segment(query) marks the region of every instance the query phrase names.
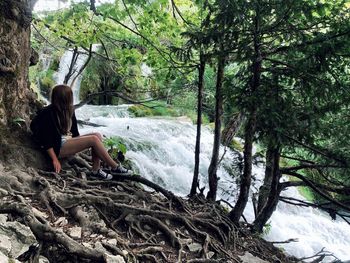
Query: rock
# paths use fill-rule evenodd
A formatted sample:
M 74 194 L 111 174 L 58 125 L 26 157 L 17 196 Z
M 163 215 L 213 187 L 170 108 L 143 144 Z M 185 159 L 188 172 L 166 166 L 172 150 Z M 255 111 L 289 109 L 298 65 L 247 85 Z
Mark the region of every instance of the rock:
M 208 254 L 207 254 L 209 259 L 210 259 L 216 254 L 214 252 L 210 251 L 209 250 Z
M 0 234 L 0 252 L 4 253 L 5 255 L 9 255 L 9 254 L 11 251 L 12 247 L 11 240 L 8 236 Z
M 110 239 L 106 241 L 108 242 L 106 243 L 108 243 L 115 246 L 117 245 L 117 240 L 115 239 Z
M 248 252 L 244 252 L 246 253 L 242 256 L 239 256 L 239 257 L 242 261 L 242 263 L 268 263 L 268 261 L 263 260 L 258 257 L 255 256 Z
M 107 250 L 105 249 L 100 241 L 99 241 L 95 243 L 94 248 L 98 251 L 102 253 L 107 254 Z
M 4 254 L 0 251 L 0 262 L 5 262 L 3 263 L 12 262 L 18 262 L 17 260 L 15 261 L 12 259 L 11 259 Z
M 91 238 L 95 238 L 99 235 L 95 234 L 91 234 L 90 236 Z
M 125 261 L 123 257 L 119 255 L 115 256 L 113 255 L 105 254 L 104 256 L 106 263 L 125 263 Z
M 129 253 L 127 250 L 122 250 L 122 254 L 126 257 Z
M 92 248 L 92 245 L 90 243 L 84 242 L 83 241 L 82 245 L 88 248 Z
M 70 231 L 69 235 L 73 238 L 80 239 L 82 234 L 82 228 L 77 226 L 74 226 L 74 227 L 70 229 Z
M 198 251 L 202 250 L 202 245 L 198 243 L 191 243 L 193 244 L 188 244 L 187 246 L 191 252 L 200 252 Z
M 7 215 L 0 215 L 0 262 L 19 262 L 12 259 L 17 257 L 21 254 L 28 250 L 30 245 L 36 242 L 36 240 L 34 236 L 29 228 L 23 225 L 18 222 L 7 222 Z M 11 259 L 12 261 L 8 260 Z
M 54 223 L 55 226 L 63 226 L 68 224 L 68 220 L 64 217 L 59 217 Z
M 7 219 L 7 215 L 5 214 L 0 214 L 0 223 L 1 225 L 6 224 Z

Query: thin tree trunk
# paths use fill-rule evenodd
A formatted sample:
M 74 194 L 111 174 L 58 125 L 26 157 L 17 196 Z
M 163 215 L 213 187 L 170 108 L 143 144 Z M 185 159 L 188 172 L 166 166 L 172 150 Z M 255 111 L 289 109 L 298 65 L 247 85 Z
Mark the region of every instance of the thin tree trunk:
M 234 208 L 230 211 L 229 216 L 234 224 L 238 225 L 240 219 L 248 201 L 250 185 L 251 185 L 252 169 L 252 151 L 255 132 L 256 126 L 257 110 L 256 91 L 260 85 L 262 62 L 262 58 L 260 50 L 260 8 L 259 3 L 257 3 L 256 12 L 255 22 L 254 37 L 254 48 L 255 56 L 253 62 L 253 75 L 252 80 L 250 85 L 251 97 L 248 108 L 248 118 L 245 130 L 244 158 L 243 176 L 241 180 L 240 187 L 240 191 L 238 199 Z
M 230 219 L 235 223 L 233 224 L 238 224 L 239 220 L 242 215 L 248 201 L 250 185 L 251 185 L 252 163 L 252 153 L 253 143 L 256 125 L 256 109 L 253 109 L 249 116 L 248 121 L 245 128 L 245 133 L 244 156 L 244 161 L 243 176 L 240 183 L 240 193 L 236 204 L 234 208 L 230 211 L 229 215 Z
M 200 57 L 200 64 L 198 70 L 198 88 L 197 109 L 197 132 L 196 136 L 195 155 L 195 159 L 194 172 L 191 189 L 190 194 L 189 196 L 193 196 L 196 194 L 196 190 L 199 183 L 198 177 L 199 177 L 200 148 L 201 136 L 202 114 L 203 95 L 204 85 L 205 61 L 204 56 L 201 52 Z
M 244 118 L 243 114 L 241 112 L 237 112 L 239 113 L 234 114 L 229 121 L 224 129 L 222 133 L 222 144 L 226 146 L 229 146 L 233 139 L 236 134 L 240 128 Z
M 67 73 L 64 78 L 63 84 L 68 84 L 68 82 L 75 72 L 74 71 L 74 66 L 76 63 L 79 55 L 78 51 L 78 47 L 76 45 L 73 50 L 72 58 L 71 61 L 68 72 Z
M 257 214 L 259 214 L 262 209 L 267 201 L 269 194 L 269 190 L 271 187 L 271 183 L 273 179 L 274 173 L 274 165 L 275 167 L 274 160 L 275 162 L 274 154 L 274 150 L 275 150 L 271 142 L 268 146 L 266 153 L 266 162 L 265 173 L 264 182 L 262 186 L 260 187 L 259 192 L 257 210 Z
M 253 229 L 258 232 L 262 232 L 263 228 L 263 227 L 271 216 L 276 207 L 278 202 L 281 189 L 279 181 L 281 176 L 279 166 L 280 155 L 280 151 L 278 147 L 275 147 L 272 154 L 273 158 L 273 176 L 272 178 L 270 190 L 267 201 L 261 210 L 253 223 Z
M 218 59 L 217 79 L 216 84 L 216 95 L 215 118 L 214 141 L 211 162 L 208 170 L 209 184 L 209 191 L 207 195 L 207 199 L 212 200 L 216 200 L 217 188 L 217 180 L 218 182 L 217 174 L 219 155 L 219 151 L 221 139 L 221 120 L 223 112 L 223 95 L 222 88 L 224 76 L 224 70 L 226 58 L 225 55 L 220 55 Z

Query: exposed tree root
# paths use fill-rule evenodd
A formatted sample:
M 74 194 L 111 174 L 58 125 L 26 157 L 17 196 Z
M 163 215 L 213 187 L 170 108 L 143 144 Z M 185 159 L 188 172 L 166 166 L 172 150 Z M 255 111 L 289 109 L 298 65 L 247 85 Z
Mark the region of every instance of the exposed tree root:
M 118 176 L 115 181 L 93 181 L 79 178 L 79 174 L 83 174 L 91 159 L 85 153 L 82 158 L 70 160 L 74 167 L 68 168 L 61 174 L 43 171 L 31 171 L 29 175 L 23 172 L 16 175 L 6 174 L 0 181 L 0 188 L 6 189 L 8 195 L 0 195 L 0 213 L 6 213 L 14 215 L 16 220 L 28 225 L 42 246 L 41 252 L 52 262 L 106 262 L 106 254 L 120 256 L 127 262 L 239 262 L 238 255 L 247 242 L 246 237 L 241 236 L 228 218 L 226 212 L 215 203 L 209 204 L 198 196 L 186 201 L 154 183 L 138 175 L 134 176 Z M 284 259 L 281 253 L 281 262 L 291 262 Z M 150 193 L 149 188 L 153 189 L 157 193 Z M 261 255 L 266 260 L 272 257 Z M 261 253 L 259 249 L 255 253 Z

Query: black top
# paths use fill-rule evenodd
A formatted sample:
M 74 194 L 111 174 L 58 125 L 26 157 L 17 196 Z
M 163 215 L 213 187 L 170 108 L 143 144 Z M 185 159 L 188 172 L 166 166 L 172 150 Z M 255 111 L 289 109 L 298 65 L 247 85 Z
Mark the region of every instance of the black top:
M 30 127 L 36 139 L 44 150 L 49 150 L 47 149 L 53 148 L 57 156 L 59 156 L 61 145 L 61 134 L 59 128 L 58 121 L 56 116 L 55 109 L 53 105 L 49 105 L 40 110 L 32 121 Z M 70 132 L 72 133 L 72 137 L 76 137 L 79 136 L 79 133 L 77 125 L 77 120 L 74 112 L 73 114 L 72 119 L 72 124 Z

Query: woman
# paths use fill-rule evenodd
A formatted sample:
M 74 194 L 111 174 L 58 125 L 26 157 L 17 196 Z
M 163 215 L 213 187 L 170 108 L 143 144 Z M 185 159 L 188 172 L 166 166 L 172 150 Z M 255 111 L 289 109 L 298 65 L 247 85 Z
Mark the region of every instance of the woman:
M 100 160 L 102 160 L 113 169 L 110 170 L 114 174 L 131 174 L 132 172 L 126 169 L 112 159 L 107 152 L 102 143 L 102 136 L 98 133 L 89 134 L 80 136 L 78 131 L 77 122 L 74 111 L 73 100 L 73 94 L 71 88 L 66 85 L 57 85 L 52 89 L 51 101 L 51 105 L 43 108 L 32 121 L 31 126 L 31 130 L 41 146 L 48 154 L 52 161 L 55 172 L 59 173 L 61 169 L 61 165 L 59 159 L 73 155 L 88 148 L 92 148 L 92 159 L 93 163 L 92 170 L 92 176 L 104 180 L 111 180 L 113 176 L 103 171 L 100 167 Z

